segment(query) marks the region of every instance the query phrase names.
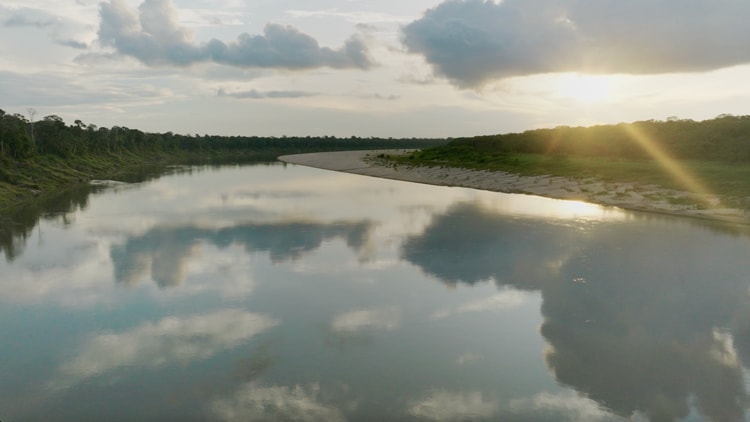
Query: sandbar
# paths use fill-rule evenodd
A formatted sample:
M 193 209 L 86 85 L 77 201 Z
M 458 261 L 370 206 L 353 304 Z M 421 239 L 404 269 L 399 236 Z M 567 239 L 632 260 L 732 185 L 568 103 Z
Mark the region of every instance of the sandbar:
M 632 210 L 660 213 L 744 224 L 750 224 L 750 211 L 723 206 L 719 197 L 708 195 L 699 196 L 688 192 L 662 188 L 657 186 L 628 183 L 603 182 L 592 179 L 578 179 L 547 175 L 529 176 L 503 172 L 434 166 L 415 166 L 397 165 L 379 158 L 380 154 L 404 154 L 408 150 L 384 150 L 380 151 L 347 151 L 299 154 L 280 156 L 279 161 L 323 169 L 368 176 L 435 185 L 461 187 L 515 194 L 534 195 L 557 199 L 574 200 Z M 703 205 L 696 207 L 696 201 Z

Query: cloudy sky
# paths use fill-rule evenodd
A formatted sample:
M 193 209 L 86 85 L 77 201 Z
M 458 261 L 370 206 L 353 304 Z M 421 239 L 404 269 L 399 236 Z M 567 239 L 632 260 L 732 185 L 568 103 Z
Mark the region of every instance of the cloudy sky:
M 750 3 L 746 0 L 397 0 L 106 0 L 0 0 L 0 107 L 7 112 L 27 114 L 28 107 L 36 109 L 39 117 L 56 113 L 70 123 L 76 119 L 102 126 L 121 125 L 148 131 L 232 135 L 304 135 L 434 137 L 490 134 L 561 125 L 582 125 L 675 117 L 702 120 L 723 114 L 750 115 Z

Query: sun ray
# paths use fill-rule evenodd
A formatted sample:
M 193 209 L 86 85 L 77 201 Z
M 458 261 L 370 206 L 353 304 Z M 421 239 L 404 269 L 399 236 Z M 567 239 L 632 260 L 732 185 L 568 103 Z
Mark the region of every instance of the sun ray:
M 635 124 L 623 125 L 623 126 L 630 137 L 641 147 L 680 184 L 688 191 L 702 195 L 711 195 L 711 191 L 697 178 L 681 165 L 678 160 L 673 158 L 646 133 Z

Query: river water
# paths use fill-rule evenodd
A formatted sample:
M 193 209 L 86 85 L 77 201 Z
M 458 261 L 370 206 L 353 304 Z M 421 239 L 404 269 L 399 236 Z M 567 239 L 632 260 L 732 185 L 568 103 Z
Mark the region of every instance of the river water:
M 89 421 L 408 420 L 431 421 L 494 420 L 510 421 L 747 420 L 748 382 L 746 367 L 750 362 L 750 236 L 741 228 L 549 199 L 397 182 L 278 163 L 270 165 L 179 168 L 159 178 L 132 184 L 111 183 L 71 192 L 4 217 L 0 245 L 5 256 L 0 268 L 0 421 Z

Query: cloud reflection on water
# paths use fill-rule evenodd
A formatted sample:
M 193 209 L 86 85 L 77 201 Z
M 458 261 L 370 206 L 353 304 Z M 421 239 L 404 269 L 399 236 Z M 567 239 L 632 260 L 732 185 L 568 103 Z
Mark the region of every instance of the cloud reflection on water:
M 499 403 L 494 399 L 489 398 L 480 391 L 464 392 L 435 391 L 416 401 L 410 402 L 407 413 L 412 416 L 421 419 L 442 422 L 489 419 L 499 411 Z
M 255 314 L 239 309 L 226 309 L 211 314 L 199 315 L 182 318 L 168 317 L 155 322 L 147 322 L 122 333 L 109 333 L 97 334 L 85 341 L 76 356 L 59 367 L 59 377 L 52 382 L 54 388 L 69 388 L 89 378 L 105 375 L 122 368 L 129 367 L 154 368 L 166 365 L 184 365 L 193 361 L 206 359 L 221 351 L 235 347 L 279 324 L 279 322 L 266 315 Z
M 357 310 L 343 313 L 335 316 L 331 324 L 333 331 L 340 332 L 356 332 L 369 329 L 373 329 L 391 331 L 399 327 L 400 323 L 400 312 L 396 309 L 392 307 L 390 308 Z
M 181 285 L 185 280 L 188 262 L 197 254 L 199 244 L 209 244 L 221 248 L 227 248 L 233 245 L 242 245 L 247 253 L 268 252 L 273 263 L 296 259 L 320 247 L 324 241 L 339 238 L 343 238 L 348 246 L 355 250 L 361 250 L 366 243 L 372 224 L 368 222 L 339 222 L 335 223 L 287 222 L 288 223 L 247 224 L 215 229 L 196 226 L 164 227 L 157 227 L 141 235 L 128 238 L 124 244 L 113 247 L 111 252 L 116 282 L 128 285 L 136 284 L 150 273 L 150 276 L 159 287 L 164 288 Z
M 748 251 L 745 239 L 723 236 L 679 222 L 659 224 L 657 232 L 647 220 L 602 226 L 595 230 L 573 230 L 561 224 L 527 219 L 509 219 L 470 201 L 453 206 L 441 215 L 436 215 L 422 234 L 406 238 L 402 256 L 449 286 L 492 280 L 501 288 L 540 290 L 543 300 L 541 333 L 550 346 L 544 358 L 556 379 L 626 418 L 640 413 L 654 420 L 672 420 L 688 416 L 693 402 L 700 413 L 713 420 L 744 420 L 745 404 L 750 398 L 744 383 L 744 370 L 737 357 L 748 358 L 750 315 L 746 310 L 750 305 Z M 435 313 L 437 317 L 454 314 L 461 308 Z
M 441 319 L 456 315 L 475 312 L 489 312 L 516 307 L 524 303 L 524 294 L 518 291 L 509 289 L 501 293 L 485 298 L 469 302 L 452 309 L 446 309 L 433 313 L 431 318 L 436 319 Z
M 434 216 L 432 222 L 421 234 L 407 237 L 403 245 L 403 258 L 416 264 L 424 271 L 450 286 L 462 283 L 472 284 L 493 279 L 501 285 L 511 285 L 520 289 L 538 289 L 542 282 L 554 276 L 561 261 L 565 261 L 574 242 L 572 232 L 562 225 L 542 224 L 532 219 L 512 219 L 476 202 L 459 202 L 444 213 Z
M 545 391 L 529 398 L 520 398 L 511 400 L 508 407 L 511 413 L 519 415 L 525 415 L 527 420 L 533 419 L 538 421 L 547 420 L 577 422 L 598 422 L 619 421 L 623 420 L 601 408 L 595 401 L 573 393 L 566 393 L 552 394 Z
M 263 386 L 256 383 L 248 383 L 242 386 L 229 397 L 215 400 L 210 407 L 210 412 L 212 419 L 223 421 L 289 421 L 312 422 L 324 421 L 333 422 L 342 422 L 347 420 L 342 411 L 333 405 L 324 402 L 319 384 L 287 386 Z

